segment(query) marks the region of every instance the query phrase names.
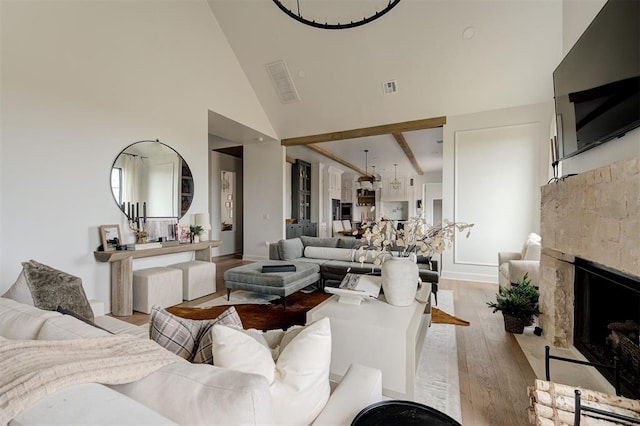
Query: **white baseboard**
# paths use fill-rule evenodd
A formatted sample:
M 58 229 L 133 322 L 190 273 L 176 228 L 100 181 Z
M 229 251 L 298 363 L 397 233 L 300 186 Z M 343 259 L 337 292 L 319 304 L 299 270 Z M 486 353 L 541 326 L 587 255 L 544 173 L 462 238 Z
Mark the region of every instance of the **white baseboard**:
M 440 278 L 445 279 L 449 279 L 465 281 L 470 281 L 483 282 L 495 284 L 498 284 L 496 277 L 492 275 L 477 273 L 470 273 L 451 271 L 446 271 L 446 270 L 441 273 Z
M 263 261 L 268 260 L 270 259 L 266 256 L 245 255 L 244 256 L 243 254 L 242 260 L 253 261 Z

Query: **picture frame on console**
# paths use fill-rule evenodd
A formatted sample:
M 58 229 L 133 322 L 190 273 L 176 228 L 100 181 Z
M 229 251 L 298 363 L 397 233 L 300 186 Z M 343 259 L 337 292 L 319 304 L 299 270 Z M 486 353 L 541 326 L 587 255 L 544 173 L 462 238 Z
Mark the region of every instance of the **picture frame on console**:
M 117 247 L 122 244 L 122 237 L 120 227 L 118 224 L 114 224 L 110 225 L 101 225 L 100 228 L 101 244 L 102 242 L 103 251 L 115 251 Z
M 180 223 L 176 225 L 177 230 L 176 234 L 177 234 L 178 241 L 182 244 L 191 242 L 191 235 L 190 228 L 189 224 L 180 224 Z

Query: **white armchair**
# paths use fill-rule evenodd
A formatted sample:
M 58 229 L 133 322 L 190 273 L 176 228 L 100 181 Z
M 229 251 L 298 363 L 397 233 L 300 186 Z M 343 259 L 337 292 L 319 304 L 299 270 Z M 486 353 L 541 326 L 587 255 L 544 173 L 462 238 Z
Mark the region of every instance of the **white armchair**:
M 527 273 L 531 280 L 532 285 L 538 287 L 539 279 L 539 269 L 541 250 L 541 237 L 534 233 L 530 233 L 526 241 L 521 252 L 498 252 L 499 278 L 499 288 L 506 288 L 519 280 Z

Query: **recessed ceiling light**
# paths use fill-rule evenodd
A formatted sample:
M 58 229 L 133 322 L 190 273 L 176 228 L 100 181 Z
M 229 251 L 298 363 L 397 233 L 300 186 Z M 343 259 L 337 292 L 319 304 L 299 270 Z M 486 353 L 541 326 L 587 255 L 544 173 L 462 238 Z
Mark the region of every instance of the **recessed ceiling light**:
M 463 31 L 462 35 L 463 39 L 468 40 L 472 39 L 474 37 L 475 33 L 475 29 L 472 27 L 468 27 Z

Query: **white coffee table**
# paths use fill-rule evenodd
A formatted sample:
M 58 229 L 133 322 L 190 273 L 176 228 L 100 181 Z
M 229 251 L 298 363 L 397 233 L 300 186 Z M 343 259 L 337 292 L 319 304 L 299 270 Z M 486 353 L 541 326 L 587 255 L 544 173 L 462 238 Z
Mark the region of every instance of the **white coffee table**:
M 355 362 L 382 370 L 383 394 L 388 397 L 412 400 L 414 395 L 415 374 L 426 331 L 431 322 L 430 283 L 425 283 L 419 293 L 419 299 L 429 301 L 425 303 L 415 301 L 409 307 L 400 307 L 389 305 L 381 294 L 378 299 L 364 299 L 360 305 L 351 305 L 338 302 L 338 296 L 334 295 L 308 312 L 306 319 L 308 323 L 327 317 L 331 320 L 332 352 L 330 372 L 330 380 L 337 382 L 344 376 L 350 364 Z

